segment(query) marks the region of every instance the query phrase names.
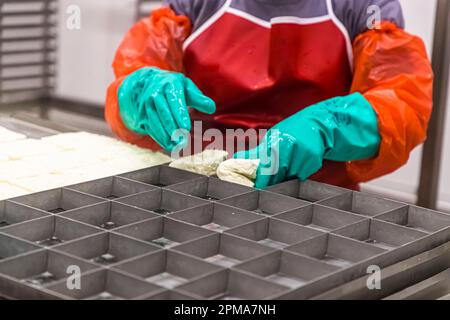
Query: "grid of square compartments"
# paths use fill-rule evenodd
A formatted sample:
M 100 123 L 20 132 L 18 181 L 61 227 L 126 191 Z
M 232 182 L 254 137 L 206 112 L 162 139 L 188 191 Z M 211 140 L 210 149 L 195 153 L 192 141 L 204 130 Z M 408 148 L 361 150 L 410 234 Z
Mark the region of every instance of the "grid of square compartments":
M 380 258 L 404 249 L 411 245 L 438 233 L 442 241 L 450 241 L 450 215 L 428 210 L 365 194 L 310 181 L 288 181 L 262 191 L 175 169 L 163 165 L 116 176 L 7 200 L 0 203 L 0 295 L 14 299 L 271 299 L 289 297 L 295 292 L 329 276 L 341 274 L 362 262 Z

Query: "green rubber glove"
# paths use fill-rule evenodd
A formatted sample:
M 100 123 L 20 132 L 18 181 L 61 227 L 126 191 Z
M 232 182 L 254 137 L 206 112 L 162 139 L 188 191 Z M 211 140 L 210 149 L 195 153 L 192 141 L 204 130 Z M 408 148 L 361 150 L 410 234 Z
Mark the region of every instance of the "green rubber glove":
M 188 141 L 172 141 L 172 135 L 176 130 L 183 129 L 189 132 L 191 128 L 188 106 L 205 113 L 210 114 L 214 113 L 216 109 L 215 102 L 203 94 L 193 82 L 182 74 L 163 70 L 153 67 L 145 67 L 136 71 L 124 79 L 118 91 L 118 98 L 121 116 L 126 127 L 139 134 L 151 136 L 158 144 L 168 151 L 172 151 L 174 147 L 181 143 L 185 144 Z
M 343 162 L 352 161 L 371 158 L 377 154 L 381 140 L 378 128 L 378 120 L 375 112 L 368 101 L 359 92 L 343 97 L 337 97 L 311 106 L 284 120 L 270 129 L 259 145 L 254 149 L 235 154 L 234 158 L 259 159 L 260 163 L 258 168 L 255 186 L 262 189 L 270 185 L 279 183 L 287 179 L 296 177 L 304 181 L 321 168 L 324 159 Z

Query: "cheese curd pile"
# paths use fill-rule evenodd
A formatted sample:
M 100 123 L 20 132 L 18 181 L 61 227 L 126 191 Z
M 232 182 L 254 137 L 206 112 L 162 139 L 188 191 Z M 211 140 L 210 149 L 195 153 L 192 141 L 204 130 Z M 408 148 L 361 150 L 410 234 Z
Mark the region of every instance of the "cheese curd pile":
M 169 162 L 171 158 L 165 155 L 125 143 L 113 138 L 82 132 L 60 134 L 39 139 L 27 139 L 25 136 L 0 127 L 0 200 L 69 185 L 119 174 Z

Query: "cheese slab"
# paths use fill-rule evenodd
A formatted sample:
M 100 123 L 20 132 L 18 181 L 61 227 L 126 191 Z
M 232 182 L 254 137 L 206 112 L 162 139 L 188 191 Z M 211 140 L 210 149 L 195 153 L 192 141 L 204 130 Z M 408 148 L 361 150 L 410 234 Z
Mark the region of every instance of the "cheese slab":
M 217 169 L 222 162 L 226 160 L 228 156 L 228 152 L 221 150 L 205 150 L 205 151 L 191 156 L 183 157 L 175 160 L 169 165 L 172 167 L 197 173 L 202 175 L 211 176 L 216 174 Z
M 253 188 L 256 177 L 257 170 L 259 165 L 260 160 L 233 159 L 230 159 L 220 164 L 217 170 L 217 176 L 222 180 L 251 187 Z

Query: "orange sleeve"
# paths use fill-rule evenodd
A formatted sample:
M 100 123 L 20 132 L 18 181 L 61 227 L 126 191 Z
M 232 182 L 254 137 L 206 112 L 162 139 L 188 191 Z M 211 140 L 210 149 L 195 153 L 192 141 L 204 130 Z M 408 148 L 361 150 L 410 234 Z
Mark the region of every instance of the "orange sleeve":
M 186 38 L 190 35 L 192 27 L 188 17 L 176 15 L 172 9 L 165 7 L 152 12 L 150 16 L 136 23 L 127 33 L 119 47 L 114 58 L 113 67 L 116 79 L 108 88 L 105 106 L 105 118 L 114 133 L 121 139 L 137 145 L 155 150 L 161 149 L 157 143 L 148 136 L 138 134 L 128 129 L 124 124 L 121 117 L 118 101 L 117 93 L 121 83 L 126 76 L 143 67 L 154 66 L 163 69 L 172 71 L 183 72 L 183 67 L 182 60 L 183 56 L 182 45 Z
M 381 142 L 378 155 L 373 159 L 357 161 L 347 163 L 347 171 L 354 182 L 365 182 L 392 172 L 407 163 L 411 151 L 417 146 L 425 141 L 428 124 L 431 115 L 432 105 L 433 72 L 423 41 L 419 38 L 410 34 L 390 23 L 384 22 L 379 30 L 370 30 L 358 36 L 355 40 L 353 45 L 355 60 L 354 78 L 351 92 L 361 92 L 370 103 L 377 114 L 379 131 L 381 136 Z

